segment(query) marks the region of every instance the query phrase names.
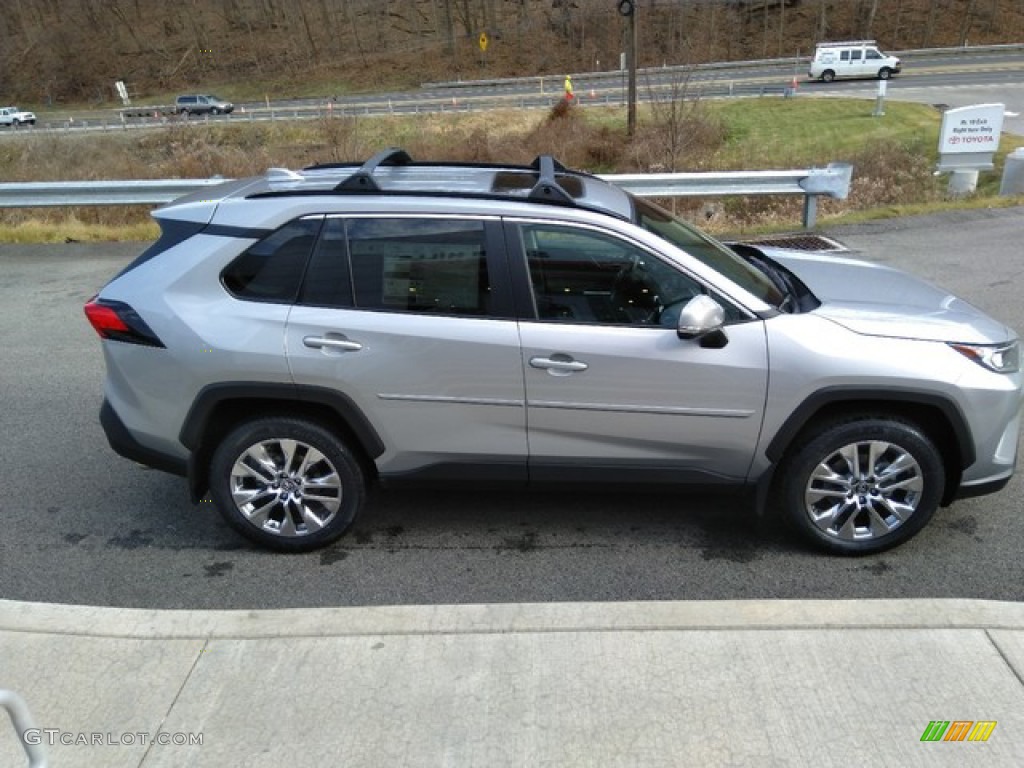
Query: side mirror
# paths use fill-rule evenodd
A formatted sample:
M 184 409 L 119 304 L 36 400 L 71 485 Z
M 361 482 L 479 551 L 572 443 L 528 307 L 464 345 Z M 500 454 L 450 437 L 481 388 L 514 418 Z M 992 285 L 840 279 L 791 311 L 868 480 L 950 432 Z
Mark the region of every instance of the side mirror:
M 677 327 L 677 336 L 682 339 L 702 339 L 702 345 L 717 348 L 724 346 L 727 339 L 722 328 L 725 318 L 724 309 L 713 299 L 707 295 L 702 294 L 690 299 L 680 312 Z

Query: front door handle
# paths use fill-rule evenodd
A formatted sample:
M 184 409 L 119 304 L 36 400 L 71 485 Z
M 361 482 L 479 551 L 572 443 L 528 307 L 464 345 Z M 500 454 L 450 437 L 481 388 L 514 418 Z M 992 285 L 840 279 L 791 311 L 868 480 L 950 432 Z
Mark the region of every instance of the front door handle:
M 536 357 L 530 358 L 529 363 L 531 367 L 548 370 L 548 372 L 554 375 L 567 375 L 571 373 L 583 371 L 587 370 L 589 366 L 585 362 L 574 360 L 569 355 L 558 354 L 548 357 Z
M 342 338 L 310 336 L 303 337 L 303 343 L 307 348 L 336 350 L 345 352 L 350 351 L 359 351 L 364 347 L 361 343 Z

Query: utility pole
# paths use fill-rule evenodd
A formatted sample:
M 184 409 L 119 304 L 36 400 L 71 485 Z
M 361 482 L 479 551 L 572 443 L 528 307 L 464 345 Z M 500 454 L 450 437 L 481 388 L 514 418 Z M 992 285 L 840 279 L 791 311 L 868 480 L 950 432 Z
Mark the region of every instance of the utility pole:
M 627 45 L 628 86 L 627 107 L 627 131 L 629 136 L 633 136 L 636 128 L 636 103 L 637 99 L 636 78 L 637 33 L 636 26 L 636 0 L 621 0 L 618 4 L 618 10 L 621 15 L 626 17 L 628 26 Z

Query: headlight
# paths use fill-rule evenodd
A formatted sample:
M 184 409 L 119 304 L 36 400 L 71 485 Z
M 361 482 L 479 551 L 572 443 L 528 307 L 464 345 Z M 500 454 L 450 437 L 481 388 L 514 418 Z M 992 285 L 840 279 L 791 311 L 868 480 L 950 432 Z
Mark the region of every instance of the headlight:
M 980 365 L 990 370 L 1000 373 L 1014 373 L 1020 371 L 1020 352 L 1018 339 L 1008 343 L 993 345 L 974 345 L 958 343 L 950 343 L 951 347 Z

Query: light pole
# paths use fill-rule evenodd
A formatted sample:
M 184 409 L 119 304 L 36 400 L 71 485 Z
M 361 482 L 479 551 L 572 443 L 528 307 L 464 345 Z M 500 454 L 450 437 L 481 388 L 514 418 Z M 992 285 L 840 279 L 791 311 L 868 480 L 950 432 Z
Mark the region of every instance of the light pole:
M 636 125 L 636 102 L 637 98 L 636 83 L 636 64 L 637 42 L 636 19 L 636 0 L 621 0 L 618 4 L 618 12 L 628 20 L 627 49 L 628 85 L 627 108 L 627 131 L 629 136 L 634 136 Z

